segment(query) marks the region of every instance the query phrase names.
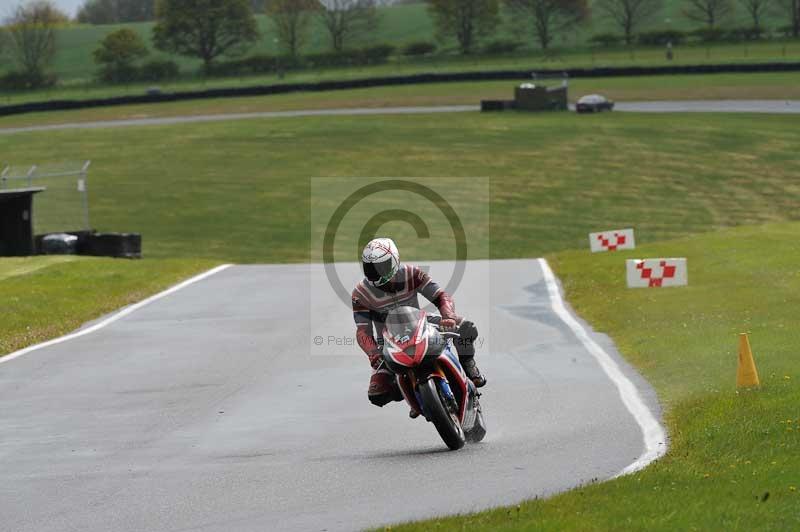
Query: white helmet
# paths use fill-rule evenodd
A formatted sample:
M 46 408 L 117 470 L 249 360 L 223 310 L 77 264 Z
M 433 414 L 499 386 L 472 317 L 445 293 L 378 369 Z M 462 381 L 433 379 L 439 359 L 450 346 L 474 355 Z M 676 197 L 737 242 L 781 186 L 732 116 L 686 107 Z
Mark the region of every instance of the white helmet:
M 399 252 L 394 242 L 388 238 L 377 238 L 370 241 L 365 247 L 362 253 L 362 265 L 364 274 L 369 282 L 374 286 L 380 286 L 385 284 L 395 275 L 399 268 Z

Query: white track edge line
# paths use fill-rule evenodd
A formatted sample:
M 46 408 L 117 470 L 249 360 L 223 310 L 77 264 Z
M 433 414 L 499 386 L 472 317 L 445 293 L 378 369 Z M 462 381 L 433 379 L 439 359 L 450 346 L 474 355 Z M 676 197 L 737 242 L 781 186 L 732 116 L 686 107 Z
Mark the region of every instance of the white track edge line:
M 60 337 L 27 347 L 4 356 L 0 356 L 0 364 L 8 362 L 31 352 L 64 342 L 89 334 L 105 327 L 156 301 L 188 286 L 211 276 L 232 266 L 232 264 L 224 264 L 183 281 L 165 290 L 134 304 L 128 306 L 99 322 L 91 326 Z
M 553 272 L 544 258 L 537 259 L 542 270 L 550 298 L 552 309 L 565 324 L 569 327 L 584 346 L 595 358 L 605 373 L 616 387 L 623 403 L 640 427 L 644 443 L 644 451 L 637 459 L 611 478 L 615 478 L 635 472 L 642 469 L 665 454 L 667 447 L 666 431 L 657 418 L 645 403 L 635 385 L 622 371 L 614 359 L 590 337 L 585 329 L 566 308 Z

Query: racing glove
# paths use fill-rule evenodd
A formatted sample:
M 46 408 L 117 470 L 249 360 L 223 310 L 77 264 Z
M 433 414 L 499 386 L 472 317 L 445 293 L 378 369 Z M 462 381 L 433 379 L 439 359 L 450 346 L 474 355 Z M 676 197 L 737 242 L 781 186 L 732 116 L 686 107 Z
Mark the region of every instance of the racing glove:
M 457 329 L 457 324 L 461 321 L 460 317 L 456 316 L 455 318 L 445 318 L 441 319 L 440 324 L 440 330 L 447 332 L 455 332 Z

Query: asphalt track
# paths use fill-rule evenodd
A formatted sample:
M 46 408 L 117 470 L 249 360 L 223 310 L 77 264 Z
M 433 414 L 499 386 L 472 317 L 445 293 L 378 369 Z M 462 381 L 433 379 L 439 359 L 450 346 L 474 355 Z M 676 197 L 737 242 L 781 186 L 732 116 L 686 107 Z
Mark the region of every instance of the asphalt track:
M 0 135 L 9 135 L 29 132 L 127 127 L 136 126 L 150 126 L 203 123 L 234 120 L 321 116 L 349 116 L 372 115 L 454 113 L 479 111 L 479 106 L 471 105 L 451 105 L 443 106 L 360 108 L 354 108 L 238 113 L 173 117 L 126 119 L 7 128 L 0 128 Z M 800 101 L 784 100 L 711 100 L 707 101 L 664 101 L 642 102 L 617 102 L 615 106 L 616 111 L 657 113 L 674 112 L 779 113 L 777 114 L 800 113 Z
M 82 336 L 37 349 L 0 364 L 0 529 L 12 531 L 177 531 L 350 530 L 433 516 L 471 511 L 545 495 L 617 474 L 645 452 L 642 429 L 622 400 L 633 391 L 653 413 L 659 409 L 650 386 L 619 359 L 607 337 L 592 332 L 576 334 L 574 319 L 555 313 L 541 264 L 535 260 L 470 261 L 455 297 L 459 311 L 477 321 L 481 333 L 478 357 L 490 383 L 482 397 L 490 432 L 484 442 L 448 452 L 429 422 L 408 419 L 406 405 L 396 403 L 379 410 L 365 400 L 369 366 L 356 347 L 316 345 L 311 337 L 319 331 L 336 331 L 345 338 L 353 334 L 351 311 L 329 291 L 309 291 L 324 278 L 318 265 L 233 266 L 174 292 Z M 635 386 L 622 394 L 587 346 L 587 341 L 607 351 Z M 449 277 L 453 263 L 432 263 L 433 278 Z M 357 272 L 356 264 L 340 266 Z

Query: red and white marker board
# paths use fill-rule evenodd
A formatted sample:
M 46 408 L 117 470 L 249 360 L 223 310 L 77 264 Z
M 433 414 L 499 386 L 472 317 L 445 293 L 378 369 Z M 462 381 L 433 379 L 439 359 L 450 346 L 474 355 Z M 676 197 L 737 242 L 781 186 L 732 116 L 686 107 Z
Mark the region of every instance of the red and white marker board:
M 627 284 L 628 288 L 651 287 L 664 287 L 683 286 L 688 284 L 687 262 L 685 258 L 655 258 L 651 259 L 634 259 L 626 261 L 627 277 Z
M 635 249 L 634 229 L 622 229 L 593 233 L 589 233 L 590 247 L 592 252 L 614 251 L 624 249 Z

